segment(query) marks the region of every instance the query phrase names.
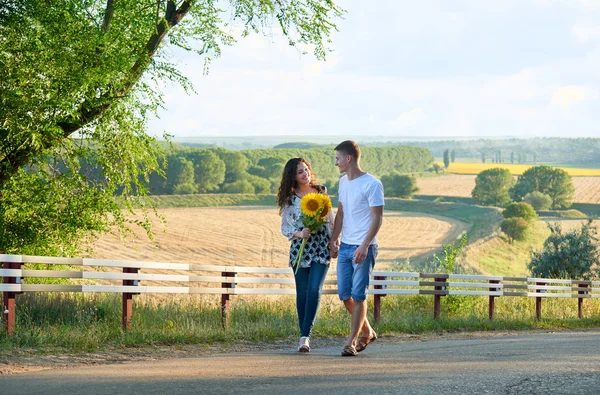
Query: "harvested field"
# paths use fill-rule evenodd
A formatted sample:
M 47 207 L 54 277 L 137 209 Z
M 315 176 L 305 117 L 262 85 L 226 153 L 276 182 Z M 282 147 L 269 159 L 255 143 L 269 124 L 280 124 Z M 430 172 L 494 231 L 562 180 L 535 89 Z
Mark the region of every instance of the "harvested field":
M 475 175 L 445 175 L 445 176 L 426 178 L 421 178 L 417 180 L 417 185 L 420 189 L 419 194 L 426 195 L 435 195 L 465 197 L 471 197 L 471 193 L 475 185 Z M 573 201 L 581 203 L 600 203 L 600 177 L 572 177 L 575 188 L 575 193 Z
M 206 264 L 275 267 L 286 267 L 288 260 L 289 242 L 280 234 L 280 219 L 274 207 L 213 207 L 211 208 L 175 208 L 158 210 L 167 218 L 167 227 L 165 231 L 157 230 L 154 240 L 149 240 L 140 231 L 140 237 L 125 244 L 114 236 L 109 235 L 96 242 L 91 255 L 96 258 L 193 263 Z M 387 268 L 396 261 L 429 253 L 456 238 L 469 226 L 462 222 L 448 218 L 421 214 L 393 212 L 385 212 L 384 220 L 379 239 L 380 250 L 377 269 Z

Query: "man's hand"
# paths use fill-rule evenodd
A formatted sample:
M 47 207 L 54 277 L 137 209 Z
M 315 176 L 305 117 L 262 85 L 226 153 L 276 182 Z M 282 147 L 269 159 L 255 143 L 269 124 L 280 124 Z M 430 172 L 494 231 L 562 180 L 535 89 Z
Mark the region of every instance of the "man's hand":
M 359 264 L 363 262 L 365 259 L 367 255 L 368 251 L 368 245 L 366 248 L 365 246 L 361 244 L 355 251 L 353 258 L 355 264 Z

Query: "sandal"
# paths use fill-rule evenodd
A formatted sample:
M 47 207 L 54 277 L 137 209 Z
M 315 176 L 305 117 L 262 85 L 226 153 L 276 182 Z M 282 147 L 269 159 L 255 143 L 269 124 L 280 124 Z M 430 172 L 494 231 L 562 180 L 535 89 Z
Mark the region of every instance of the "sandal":
M 377 339 L 377 334 L 373 331 L 373 336 L 370 338 L 365 337 L 361 337 L 357 345 L 356 350 L 358 352 L 360 352 L 367 348 L 368 345 L 373 342 Z
M 358 354 L 358 353 L 355 347 L 350 345 L 346 345 L 341 353 L 342 356 L 357 356 Z

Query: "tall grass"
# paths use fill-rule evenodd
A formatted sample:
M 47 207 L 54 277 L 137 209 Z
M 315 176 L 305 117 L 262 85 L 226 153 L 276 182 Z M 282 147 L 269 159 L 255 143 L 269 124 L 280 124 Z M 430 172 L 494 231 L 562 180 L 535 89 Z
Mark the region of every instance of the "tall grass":
M 201 347 L 215 343 L 233 344 L 241 340 L 260 342 L 287 339 L 292 345 L 298 335 L 294 296 L 260 296 L 234 297 L 231 306 L 231 326 L 225 330 L 222 326 L 218 295 L 204 296 L 175 295 L 166 297 L 140 296 L 135 298 L 132 330 L 128 334 L 121 331 L 121 302 L 118 295 L 47 294 L 21 294 L 18 298 L 17 330 L 13 337 L 0 334 L 0 351 L 27 350 L 34 353 L 61 352 L 85 352 L 116 349 L 132 346 L 156 345 L 197 344 Z M 600 323 L 600 301 L 584 300 L 584 320 L 577 319 L 577 301 L 572 299 L 545 299 L 543 303 L 543 320 L 535 321 L 535 302 L 534 298 L 514 297 L 497 298 L 495 320 L 488 320 L 488 297 L 450 296 L 442 298 L 442 317 L 433 321 L 433 297 L 423 295 L 391 296 L 382 298 L 382 320 L 374 325 L 379 334 L 418 333 L 434 331 L 511 330 L 542 328 L 582 328 L 597 327 Z M 314 337 L 342 337 L 348 334 L 350 326 L 349 316 L 336 296 L 325 295 L 313 333 Z M 373 311 L 371 297 L 369 311 Z

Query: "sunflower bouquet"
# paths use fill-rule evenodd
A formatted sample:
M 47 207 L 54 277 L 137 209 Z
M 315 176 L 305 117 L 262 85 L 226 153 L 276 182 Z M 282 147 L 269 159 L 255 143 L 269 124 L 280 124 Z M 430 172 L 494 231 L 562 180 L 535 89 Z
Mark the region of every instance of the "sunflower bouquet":
M 301 212 L 305 216 L 302 220 L 303 225 L 311 231 L 311 234 L 315 234 L 321 227 L 327 223 L 326 218 L 330 211 L 331 211 L 332 205 L 330 198 L 326 195 L 318 193 L 308 193 L 301 198 L 300 205 Z M 302 242 L 297 256 L 293 264 L 296 274 L 301 264 L 303 255 L 303 253 L 308 239 L 304 238 Z

